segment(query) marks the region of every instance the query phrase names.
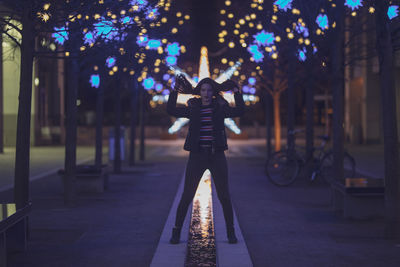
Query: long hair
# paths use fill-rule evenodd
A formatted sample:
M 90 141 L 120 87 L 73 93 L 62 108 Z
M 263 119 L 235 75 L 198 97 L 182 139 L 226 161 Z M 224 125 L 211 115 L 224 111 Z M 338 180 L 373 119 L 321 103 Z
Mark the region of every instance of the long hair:
M 195 88 L 192 87 L 192 86 L 183 75 L 178 75 L 175 84 L 175 89 L 180 93 L 198 95 L 200 95 L 200 89 L 203 84 L 210 84 L 214 92 L 213 96 L 217 96 L 220 92 L 225 91 L 233 90 L 233 88 L 237 87 L 236 83 L 235 82 L 231 80 L 227 80 L 220 84 L 216 82 L 212 79 L 207 77 L 203 79 L 197 84 Z

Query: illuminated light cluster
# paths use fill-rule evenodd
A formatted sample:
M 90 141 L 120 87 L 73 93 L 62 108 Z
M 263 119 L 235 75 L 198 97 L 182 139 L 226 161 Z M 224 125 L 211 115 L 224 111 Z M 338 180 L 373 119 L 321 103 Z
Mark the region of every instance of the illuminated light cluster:
M 68 33 L 65 27 L 59 27 L 61 28 L 54 27 L 54 31 L 55 31 L 52 35 L 52 36 L 55 40 L 56 43 L 63 45 L 66 40 L 68 40 Z
M 95 42 L 95 37 L 94 37 L 92 32 L 87 32 L 84 36 L 84 44 L 91 45 L 93 45 Z
M 100 76 L 97 74 L 93 74 L 92 76 L 91 74 L 90 80 L 91 81 L 89 81 L 92 87 L 95 88 L 99 88 L 100 82 Z
M 153 78 L 151 77 L 147 77 L 149 78 L 144 79 L 142 84 L 143 86 L 146 90 L 150 90 L 154 88 L 155 84 L 155 82 Z
M 150 39 L 147 43 L 146 47 L 150 48 L 148 49 L 156 50 L 162 45 L 160 40 L 156 39 Z
M 256 44 L 263 46 L 268 46 L 274 44 L 275 39 L 274 34 L 274 33 L 269 32 L 265 32 L 263 29 L 262 31 L 254 35 L 253 36 L 255 40 L 254 40 Z
M 393 6 L 389 6 L 387 14 L 390 20 L 391 19 L 392 19 L 398 16 L 398 12 L 399 12 L 398 10 L 399 6 L 395 5 L 391 5 Z
M 139 11 L 146 7 L 148 3 L 147 0 L 131 0 L 130 3 L 130 4 L 133 8 L 133 11 Z
M 114 25 L 112 21 L 107 21 L 109 20 L 102 19 L 101 21 L 96 23 L 93 25 L 95 28 L 94 36 L 96 37 L 100 37 L 104 38 L 106 42 L 115 39 L 120 39 L 116 36 L 118 36 L 118 30 Z
M 352 9 L 352 10 L 356 10 L 357 9 L 363 5 L 362 0 L 346 0 L 345 3 L 345 5 Z
M 177 64 L 177 57 L 175 56 L 167 56 L 166 59 L 165 59 L 168 66 L 173 66 Z
M 160 15 L 157 8 L 149 8 L 146 12 L 146 18 L 150 20 L 154 20 Z
M 274 3 L 278 8 L 282 10 L 287 11 L 287 10 L 292 8 L 292 4 L 293 0 L 276 0 Z
M 137 38 L 136 43 L 140 46 L 146 46 L 148 41 L 149 40 L 147 35 L 139 35 L 141 36 L 137 36 Z
M 169 56 L 179 56 L 180 54 L 180 48 L 179 43 L 175 42 L 166 46 L 168 47 L 166 49 Z
M 303 24 L 299 22 L 296 26 L 296 30 L 298 33 L 303 35 L 303 37 L 307 37 L 309 36 L 309 32 L 308 28 L 303 25 Z
M 263 53 L 260 51 L 258 46 L 254 44 L 255 45 L 250 45 L 248 48 L 248 50 L 251 54 L 253 59 L 254 59 L 255 62 L 262 62 L 262 61 L 264 57 Z
M 329 27 L 329 23 L 328 18 L 326 14 L 319 14 L 316 19 L 316 22 L 320 28 L 324 30 L 324 29 L 328 29 Z

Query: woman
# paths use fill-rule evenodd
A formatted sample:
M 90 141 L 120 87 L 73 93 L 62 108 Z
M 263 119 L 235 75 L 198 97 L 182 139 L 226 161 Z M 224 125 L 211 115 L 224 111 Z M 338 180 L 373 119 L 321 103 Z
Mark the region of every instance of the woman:
M 175 226 L 172 231 L 172 236 L 169 243 L 175 244 L 179 243 L 181 230 L 187 211 L 188 207 L 194 196 L 201 177 L 206 169 L 210 170 L 217 192 L 218 197 L 222 205 L 225 219 L 228 239 L 229 243 L 237 243 L 237 239 L 234 231 L 232 206 L 228 186 L 228 177 L 227 164 L 224 152 L 227 148 L 227 140 L 225 132 L 224 119 L 230 117 L 236 117 L 241 116 L 244 112 L 244 101 L 239 89 L 233 81 L 229 80 L 220 84 L 209 78 L 203 78 L 193 90 L 191 86 L 184 76 L 178 76 L 174 90 L 170 94 L 167 105 L 167 112 L 171 115 L 177 117 L 184 117 L 189 119 L 189 129 L 184 146 L 185 150 L 190 151 L 189 159 L 187 163 L 185 179 L 184 190 L 176 214 Z M 200 95 L 200 99 L 195 97 L 188 100 L 188 107 L 176 107 L 176 104 L 178 92 L 191 93 L 195 95 Z M 234 93 L 236 107 L 230 107 L 228 103 L 220 94 L 221 91 L 226 91 L 231 89 Z

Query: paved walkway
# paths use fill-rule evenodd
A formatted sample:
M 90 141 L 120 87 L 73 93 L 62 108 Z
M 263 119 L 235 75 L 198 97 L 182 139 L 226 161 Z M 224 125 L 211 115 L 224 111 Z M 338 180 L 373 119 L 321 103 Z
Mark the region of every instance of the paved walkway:
M 122 174 L 110 176 L 110 189 L 102 194 L 80 194 L 77 208 L 64 208 L 63 201 L 61 179 L 54 174 L 33 182 L 31 187 L 33 208 L 30 218 L 31 236 L 27 252 L 10 255 L 9 266 L 150 266 L 159 243 L 169 237 L 167 222 L 170 215 L 175 213 L 173 206 L 185 167 L 187 152 L 182 151 L 182 140 L 173 142 L 150 141 L 146 151 L 148 160 L 133 167 L 124 166 Z M 382 239 L 383 227 L 383 219 L 364 221 L 345 220 L 331 211 L 330 204 L 330 190 L 325 184 L 318 184 L 311 186 L 302 180 L 287 188 L 278 188 L 269 183 L 263 173 L 263 140 L 253 140 L 249 142 L 240 141 L 230 142 L 230 150 L 227 154 L 230 174 L 230 185 L 233 204 L 237 220 L 243 239 L 239 239 L 250 254 L 251 263 L 256 266 L 400 266 L 400 244 Z M 379 176 L 379 161 L 375 160 L 379 152 L 379 148 L 371 149 L 367 157 L 358 146 L 350 150 L 353 155 L 361 154 L 378 165 L 374 169 Z M 11 189 L 0 193 L 0 201 L 8 199 Z M 357 158 L 358 167 L 362 168 L 364 160 Z M 220 217 L 215 219 L 216 227 L 220 227 L 221 222 Z M 166 261 L 164 266 L 175 266 Z M 170 250 L 180 247 L 170 245 Z M 167 231 L 163 238 L 163 229 Z M 217 236 L 217 242 L 223 238 Z

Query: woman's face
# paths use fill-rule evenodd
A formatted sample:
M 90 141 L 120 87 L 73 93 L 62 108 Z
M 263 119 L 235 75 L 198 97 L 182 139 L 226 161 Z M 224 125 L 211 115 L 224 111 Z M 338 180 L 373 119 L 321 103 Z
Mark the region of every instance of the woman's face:
M 207 105 L 211 104 L 213 93 L 213 89 L 211 85 L 207 83 L 204 83 L 200 88 L 200 94 L 202 102 L 203 105 Z

